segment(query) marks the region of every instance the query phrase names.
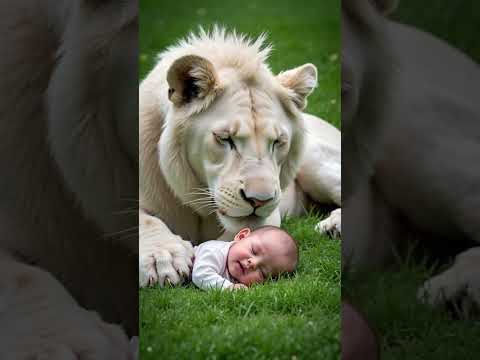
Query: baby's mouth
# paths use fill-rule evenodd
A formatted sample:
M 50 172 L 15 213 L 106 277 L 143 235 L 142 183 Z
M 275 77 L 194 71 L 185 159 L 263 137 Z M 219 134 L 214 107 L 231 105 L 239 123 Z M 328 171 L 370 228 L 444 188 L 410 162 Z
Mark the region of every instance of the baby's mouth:
M 238 261 L 238 263 L 242 272 L 242 274 L 245 274 L 245 270 L 240 261 Z

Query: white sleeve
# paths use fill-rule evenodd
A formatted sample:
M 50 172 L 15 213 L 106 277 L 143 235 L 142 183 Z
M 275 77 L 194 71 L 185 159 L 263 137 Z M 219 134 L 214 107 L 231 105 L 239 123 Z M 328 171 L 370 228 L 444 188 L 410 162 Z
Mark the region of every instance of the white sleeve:
M 222 257 L 220 257 L 215 249 L 209 248 L 208 246 L 201 249 L 196 253 L 192 273 L 192 282 L 198 287 L 204 290 L 215 289 L 225 289 L 234 284 L 220 275 L 221 271 L 224 265 Z

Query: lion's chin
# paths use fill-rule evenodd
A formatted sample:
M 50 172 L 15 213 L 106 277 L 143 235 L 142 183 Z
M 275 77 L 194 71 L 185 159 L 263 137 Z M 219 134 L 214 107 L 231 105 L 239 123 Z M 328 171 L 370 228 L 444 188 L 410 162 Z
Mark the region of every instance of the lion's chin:
M 218 213 L 216 213 L 221 223 L 227 232 L 233 233 L 237 233 L 239 231 L 243 228 L 248 227 L 254 229 L 264 225 L 266 225 L 267 217 L 260 217 L 256 215 L 252 215 L 241 217 L 232 217 Z

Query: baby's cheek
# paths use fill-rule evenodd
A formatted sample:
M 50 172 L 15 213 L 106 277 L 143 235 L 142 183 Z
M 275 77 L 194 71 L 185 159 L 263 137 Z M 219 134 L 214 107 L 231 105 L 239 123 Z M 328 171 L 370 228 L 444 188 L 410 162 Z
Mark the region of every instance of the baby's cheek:
M 258 283 L 259 283 L 263 282 L 263 278 L 262 278 L 261 274 L 257 273 L 253 273 L 252 275 L 252 279 L 251 284 Z
M 243 277 L 241 280 L 242 283 L 248 286 L 252 285 L 254 283 L 254 279 L 252 275 L 250 274 L 248 275 Z

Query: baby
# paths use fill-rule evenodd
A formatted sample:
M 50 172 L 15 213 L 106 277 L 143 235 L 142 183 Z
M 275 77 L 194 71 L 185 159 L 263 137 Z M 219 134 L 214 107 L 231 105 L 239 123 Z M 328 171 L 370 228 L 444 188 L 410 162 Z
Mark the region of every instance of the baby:
M 232 242 L 217 241 L 213 240 L 201 244 L 195 248 L 195 257 L 192 274 L 192 281 L 198 287 L 205 290 L 213 288 L 222 289 L 236 289 L 245 288 L 255 283 L 262 283 L 270 277 L 276 276 L 284 272 L 290 272 L 295 269 L 298 261 L 298 250 L 296 242 L 286 231 L 274 226 L 264 226 L 253 231 L 248 228 L 244 228 L 237 233 Z

